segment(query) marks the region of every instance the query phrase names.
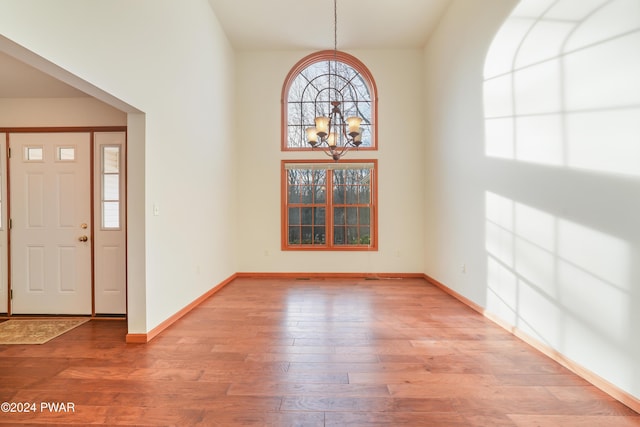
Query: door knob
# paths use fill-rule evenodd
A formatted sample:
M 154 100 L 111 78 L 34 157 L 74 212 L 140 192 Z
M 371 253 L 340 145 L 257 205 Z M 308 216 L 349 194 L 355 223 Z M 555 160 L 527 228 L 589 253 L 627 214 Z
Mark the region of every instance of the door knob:
M 81 242 L 87 242 L 88 240 L 88 236 L 84 235 L 82 236 L 81 236 L 77 239 Z

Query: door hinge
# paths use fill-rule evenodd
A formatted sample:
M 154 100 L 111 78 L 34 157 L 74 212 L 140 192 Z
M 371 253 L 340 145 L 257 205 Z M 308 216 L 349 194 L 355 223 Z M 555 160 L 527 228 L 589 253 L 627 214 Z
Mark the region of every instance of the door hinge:
M 8 150 L 7 154 L 9 159 L 10 157 L 11 159 L 11 147 L 9 147 Z
M 11 231 L 12 227 L 12 219 L 9 219 L 9 228 Z
M 10 300 L 13 300 L 13 290 L 10 290 Z

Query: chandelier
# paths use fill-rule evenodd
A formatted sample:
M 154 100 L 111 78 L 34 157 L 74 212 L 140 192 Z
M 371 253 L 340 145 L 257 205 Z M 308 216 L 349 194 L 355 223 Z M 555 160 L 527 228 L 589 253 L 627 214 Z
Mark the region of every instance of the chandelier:
M 338 70 L 337 66 L 338 62 L 337 57 L 337 0 L 334 0 L 334 58 L 329 63 L 328 86 L 329 102 L 331 106 L 331 110 L 329 116 L 321 116 L 315 117 L 315 127 L 310 127 L 306 129 L 307 142 L 314 148 L 320 148 L 324 150 L 325 154 L 337 161 L 351 148 L 358 148 L 362 142 L 362 132 L 360 128 L 362 118 L 354 116 L 345 118 L 342 112 L 341 107 L 342 102 L 339 100 L 344 98 L 337 83 Z

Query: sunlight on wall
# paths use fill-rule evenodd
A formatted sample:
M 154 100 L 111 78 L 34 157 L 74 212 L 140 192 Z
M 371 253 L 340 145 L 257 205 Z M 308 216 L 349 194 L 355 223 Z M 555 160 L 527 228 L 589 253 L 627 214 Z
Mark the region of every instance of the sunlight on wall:
M 571 341 L 587 334 L 596 336 L 596 340 L 623 344 L 632 333 L 629 302 L 632 285 L 631 271 L 631 249 L 628 242 L 490 192 L 486 192 L 486 244 L 489 288 L 487 308 L 523 331 L 553 347 L 561 349 L 571 345 Z
M 498 32 L 487 55 L 484 72 L 485 156 L 540 164 L 635 176 L 640 176 L 640 45 L 640 0 L 522 0 Z

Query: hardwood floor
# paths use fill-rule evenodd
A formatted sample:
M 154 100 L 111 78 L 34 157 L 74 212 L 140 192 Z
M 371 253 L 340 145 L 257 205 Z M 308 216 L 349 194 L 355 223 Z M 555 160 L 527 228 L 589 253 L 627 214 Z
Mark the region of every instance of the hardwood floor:
M 44 345 L 0 346 L 0 402 L 36 403 L 35 413 L 0 413 L 0 424 L 54 424 L 254 426 L 366 426 L 370 425 L 449 426 L 640 426 L 640 416 L 423 280 L 309 280 L 237 279 L 147 344 L 125 344 L 126 324 L 122 321 L 92 321 Z M 47 402 L 71 403 L 74 412 L 53 412 Z

